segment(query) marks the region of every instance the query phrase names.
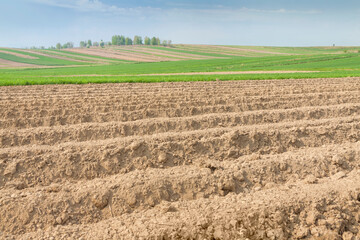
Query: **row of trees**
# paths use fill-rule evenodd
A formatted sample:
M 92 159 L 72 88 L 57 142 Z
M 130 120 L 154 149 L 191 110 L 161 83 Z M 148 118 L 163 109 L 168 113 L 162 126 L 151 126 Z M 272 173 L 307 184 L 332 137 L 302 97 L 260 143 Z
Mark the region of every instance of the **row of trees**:
M 93 45 L 91 40 L 87 40 L 89 41 L 81 41 L 80 43 L 80 47 L 84 48 L 85 47 L 91 47 Z
M 108 42 L 104 42 L 102 39 L 100 42 L 92 42 L 92 40 L 82 41 L 81 40 L 79 44 L 81 48 L 89 48 L 93 46 L 98 47 L 102 47 L 114 45 L 114 46 L 129 45 L 144 45 L 161 46 L 159 45 L 166 46 L 171 46 L 172 42 L 171 40 L 165 40 L 161 41 L 158 37 L 151 37 L 153 38 L 145 37 L 144 39 L 140 36 L 136 36 L 132 39 L 128 37 L 126 37 L 122 35 L 116 35 L 112 36 L 112 41 Z M 68 42 L 64 44 L 58 43 L 54 46 L 56 47 L 52 46 L 47 49 L 65 49 L 74 48 L 74 43 L 72 42 Z M 31 47 L 31 49 L 44 49 L 46 48 L 42 46 L 40 47 Z
M 81 41 L 80 43 L 80 47 L 83 48 L 87 47 L 88 48 L 92 46 L 96 46 L 96 47 L 100 46 L 101 47 L 108 46 L 112 45 L 111 42 L 105 42 L 102 40 L 99 42 L 93 42 L 90 40 L 86 41 Z
M 162 43 L 158 37 L 151 37 L 153 38 L 146 37 L 145 36 L 144 41 L 141 36 L 134 36 L 134 38 L 132 39 L 128 37 L 126 37 L 122 35 L 114 35 L 112 38 L 112 42 L 111 40 L 112 45 L 120 46 L 121 45 L 153 45 L 157 46 L 161 45 L 166 46 L 170 46 L 172 42 L 171 40 L 163 40 Z
M 58 43 L 56 45 L 56 49 L 60 50 L 61 49 L 74 48 L 74 43 L 70 42 L 68 42 L 64 44 Z
M 97 46 L 103 47 L 107 45 L 111 45 L 111 43 L 109 42 L 105 42 L 102 40 L 99 42 L 93 42 L 90 40 L 86 41 L 81 41 L 80 43 L 80 47 L 82 48 L 86 47 L 88 48 L 92 46 L 94 46 L 99 47 Z
M 53 46 L 46 48 L 44 46 L 36 47 L 34 46 L 29 48 L 32 49 L 40 49 L 42 50 L 47 49 L 51 49 L 55 50 L 56 49 L 60 50 L 61 49 L 74 48 L 74 43 L 70 42 L 68 42 L 64 44 L 58 43 L 57 43 L 55 47 Z
M 112 35 L 112 42 L 111 40 L 112 45 L 118 45 L 116 46 L 125 45 L 133 45 L 133 43 L 135 43 L 135 39 L 134 37 L 134 41 L 131 38 L 123 36 L 118 35 L 114 35 L 113 37 Z M 136 41 L 138 42 L 140 41 L 137 37 Z M 140 42 L 139 44 L 141 44 Z

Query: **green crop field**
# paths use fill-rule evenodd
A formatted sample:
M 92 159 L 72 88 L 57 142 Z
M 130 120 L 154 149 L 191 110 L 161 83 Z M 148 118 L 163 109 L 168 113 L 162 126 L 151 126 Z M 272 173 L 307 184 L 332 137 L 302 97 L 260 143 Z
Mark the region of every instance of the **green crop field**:
M 8 52 L 18 53 L 20 54 L 27 55 L 38 59 L 30 59 L 19 57 L 9 54 L 0 52 L 0 59 L 3 59 L 21 63 L 32 64 L 44 66 L 56 66 L 77 65 L 84 65 L 84 63 L 73 61 L 55 58 L 47 56 L 43 56 L 38 54 L 25 52 L 20 50 L 8 49 L 1 49 L 0 47 L 0 50 L 4 50 Z M 39 53 L 41 53 L 40 50 Z
M 360 60 L 359 47 L 314 47 L 308 48 L 268 47 L 218 46 L 175 45 L 171 47 L 142 47 L 147 51 L 154 49 L 164 52 L 190 54 L 208 57 L 200 60 L 186 59 L 174 61 L 174 54 L 168 57 L 169 61 L 151 62 L 132 61 L 120 58 L 133 52 L 137 56 L 142 53 L 125 48 L 103 49 L 104 53 L 112 52 L 109 56 L 100 54 L 94 55 L 88 53 L 51 50 L 38 50 L 30 52 L 19 49 L 0 49 L 1 50 L 31 56 L 37 59 L 30 59 L 17 56 L 8 53 L 0 52 L 0 60 L 4 60 L 19 63 L 33 64 L 35 67 L 12 67 L 0 66 L 0 85 L 60 84 L 71 83 L 79 83 L 135 82 L 184 81 L 201 81 L 224 80 L 307 78 L 353 77 L 360 76 Z M 153 56 L 160 57 L 158 53 L 143 52 L 146 57 Z M 241 56 L 242 52 L 251 53 L 251 56 Z M 92 58 L 92 61 L 86 62 L 87 58 Z M 36 51 L 45 55 L 36 55 Z M 295 71 L 312 71 L 310 72 L 293 72 Z M 186 72 L 190 75 L 180 75 Z M 241 71 L 248 72 L 242 75 Z M 222 51 L 222 47 L 228 48 Z M 230 51 L 233 55 L 227 55 Z M 279 71 L 273 73 L 270 71 Z M 67 59 L 58 58 L 63 57 Z

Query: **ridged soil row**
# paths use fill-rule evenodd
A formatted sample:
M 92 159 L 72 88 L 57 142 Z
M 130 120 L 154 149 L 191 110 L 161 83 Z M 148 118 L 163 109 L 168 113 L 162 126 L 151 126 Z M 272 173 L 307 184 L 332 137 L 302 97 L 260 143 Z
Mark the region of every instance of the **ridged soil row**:
M 117 103 L 122 102 L 130 105 L 143 104 L 150 100 L 157 104 L 192 102 L 206 102 L 206 100 L 216 101 L 228 99 L 239 100 L 245 101 L 246 99 L 253 100 L 279 100 L 287 98 L 294 99 L 303 95 L 308 97 L 315 96 L 322 98 L 326 98 L 347 95 L 356 95 L 360 90 L 352 88 L 345 91 L 337 91 L 336 89 L 332 89 L 332 91 L 325 91 L 321 92 L 317 91 L 313 92 L 309 91 L 297 92 L 286 92 L 271 90 L 262 92 L 256 91 L 251 94 L 245 90 L 245 92 L 233 90 L 224 92 L 213 90 L 211 91 L 207 90 L 203 92 L 198 91 L 195 93 L 184 92 L 146 93 L 142 93 L 132 92 L 124 94 L 120 94 L 100 93 L 102 94 L 92 93 L 81 95 L 69 95 L 68 97 L 62 96 L 50 98 L 50 96 L 38 97 L 34 100 L 13 98 L 15 99 L 5 99 L 1 101 L 1 106 L 6 106 L 20 108 L 20 110 L 28 110 L 28 108 L 49 107 L 55 104 L 59 105 L 66 104 L 70 102 L 76 106 L 88 102 L 92 104 L 101 104 L 100 99 L 108 103 L 113 102 Z
M 351 95 L 347 94 L 340 97 L 337 96 L 333 97 L 304 96 L 302 100 L 300 96 L 292 97 L 274 100 L 268 99 L 258 99 L 251 102 L 240 99 L 230 100 L 218 100 L 219 104 L 211 105 L 207 103 L 200 103 L 197 105 L 190 104 L 185 107 L 186 103 L 172 104 L 160 104 L 156 107 L 150 107 L 149 103 L 137 106 L 124 106 L 124 103 L 117 103 L 111 104 L 109 103 L 105 106 L 87 105 L 80 107 L 67 109 L 66 107 L 62 108 L 48 109 L 45 108 L 37 111 L 25 111 L 17 112 L 17 110 L 4 111 L 3 117 L 0 121 L 0 129 L 11 128 L 24 128 L 61 125 L 76 124 L 90 122 L 109 122 L 116 121 L 120 122 L 133 121 L 149 118 L 174 117 L 183 117 L 214 113 L 239 112 L 248 111 L 276 109 L 284 109 L 311 106 L 323 106 L 347 103 L 358 103 L 360 100 L 360 95 Z
M 61 182 L 67 180 L 92 179 L 132 171 L 136 169 L 159 168 L 165 168 L 192 164 L 202 159 L 212 159 L 220 161 L 225 158 L 236 158 L 243 155 L 256 153 L 261 154 L 280 153 L 301 148 L 321 146 L 327 144 L 339 144 L 349 141 L 355 142 L 360 140 L 360 117 L 349 117 L 345 118 L 303 121 L 297 121 L 290 123 L 283 123 L 227 128 L 217 128 L 206 130 L 200 130 L 177 133 L 163 133 L 152 135 L 126 137 L 104 140 L 81 142 L 71 142 L 50 146 L 25 146 L 0 149 L 1 168 L 0 173 L 0 187 L 11 181 L 19 182 L 24 186 L 48 185 L 54 182 Z
M 19 103 L 9 103 L 1 108 L 2 120 L 7 120 L 14 119 L 43 117 L 70 115 L 77 113 L 82 114 L 88 113 L 92 110 L 92 115 L 113 112 L 124 112 L 128 113 L 132 111 L 164 111 L 170 108 L 175 109 L 179 109 L 179 114 L 184 111 L 200 108 L 211 109 L 210 107 L 217 108 L 225 108 L 231 110 L 235 105 L 243 108 L 235 109 L 233 111 L 259 110 L 265 110 L 277 102 L 288 103 L 290 106 L 284 105 L 283 108 L 289 108 L 296 104 L 304 105 L 309 104 L 322 104 L 326 101 L 337 103 L 342 103 L 353 102 L 357 100 L 359 95 L 355 92 L 345 92 L 347 93 L 335 94 L 333 93 L 324 95 L 314 94 L 307 94 L 283 96 L 259 97 L 216 97 L 205 100 L 202 98 L 192 100 L 181 98 L 181 100 L 172 99 L 168 102 L 164 100 L 136 100 L 132 101 L 118 100 L 111 98 L 93 101 L 88 99 L 84 102 L 74 103 L 76 102 L 60 102 L 49 103 L 41 105 L 39 103 L 36 107 L 26 106 L 19 106 Z M 305 102 L 301 104 L 300 101 Z
M 0 239 L 110 239 L 256 239 L 312 239 L 322 236 L 332 239 L 345 239 L 360 238 L 360 144 L 360 83 L 358 78 L 336 79 L 179 83 L 40 86 L 0 88 L 0 174 Z
M 76 183 L 55 184 L 45 187 L 36 187 L 13 192 L 17 185 L 9 185 L 0 192 L 0 215 L 8 220 L 7 224 L 2 224 L 0 230 L 5 232 L 20 233 L 45 229 L 50 226 L 93 223 L 126 214 L 150 209 L 164 202 L 173 202 L 212 198 L 216 196 L 225 196 L 229 194 L 249 194 L 259 191 L 276 188 L 284 184 L 300 182 L 307 184 L 316 184 L 322 178 L 340 179 L 345 177 L 360 166 L 360 143 L 347 144 L 333 145 L 317 148 L 303 149 L 289 153 L 278 154 L 266 156 L 256 155 L 245 156 L 234 160 L 229 159 L 223 162 L 204 160 L 195 165 L 174 167 L 162 170 L 158 169 L 152 169 L 145 171 L 138 170 L 125 174 L 87 181 L 80 181 Z
M 251 125 L 306 120 L 324 119 L 360 115 L 360 104 L 341 104 L 337 105 L 296 108 L 276 110 L 268 110 L 241 112 L 227 113 L 204 114 L 197 116 L 169 118 L 152 118 L 135 121 L 123 122 L 88 123 L 50 127 L 27 128 L 16 131 L 10 129 L 0 130 L 0 147 L 4 148 L 17 146 L 34 145 L 52 145 L 67 142 L 79 142 L 101 140 L 121 137 L 149 135 L 168 132 L 179 132 L 215 128 L 220 126 L 227 128 L 242 125 Z
M 168 95 L 176 96 L 180 94 L 186 96 L 196 95 L 200 93 L 215 94 L 227 94 L 236 93 L 247 96 L 258 95 L 290 94 L 313 93 L 320 93 L 344 91 L 359 91 L 359 83 L 342 85 L 336 84 L 312 84 L 312 86 L 305 86 L 301 85 L 297 86 L 291 85 L 279 86 L 275 85 L 266 86 L 226 85 L 222 82 L 213 85 L 201 87 L 184 90 L 188 86 L 177 86 L 165 88 L 160 87 L 156 90 L 153 89 L 155 84 L 145 84 L 145 86 L 151 87 L 148 91 L 147 88 L 124 87 L 118 89 L 116 85 L 106 84 L 109 88 L 104 88 L 100 86 L 96 88 L 91 85 L 85 86 L 83 90 L 75 87 L 68 89 L 63 89 L 53 86 L 38 89 L 36 86 L 23 92 L 8 92 L 4 86 L 0 95 L 1 101 L 33 101 L 33 95 L 37 95 L 38 100 L 44 101 L 45 100 L 59 100 L 88 97 L 92 95 L 101 97 L 108 96 L 112 96 L 117 97 L 122 96 L 126 97 L 137 96 L 160 96 L 165 97 Z
M 360 84 L 358 78 L 350 79 L 337 79 L 329 80 L 325 79 L 295 80 L 281 80 L 280 84 L 278 80 L 272 81 L 268 80 L 262 81 L 242 81 L 240 85 L 235 81 L 214 82 L 170 83 L 134 84 L 122 84 L 122 87 L 115 84 L 102 84 L 104 85 L 93 84 L 78 86 L 61 86 L 55 85 L 49 86 L 22 86 L 2 87 L 0 94 L 1 100 L 10 99 L 15 96 L 18 100 L 27 99 L 33 100 L 33 94 L 38 95 L 39 98 L 46 97 L 51 99 L 60 97 L 63 98 L 67 97 L 84 96 L 91 94 L 102 95 L 129 95 L 129 93 L 144 95 L 144 94 L 175 93 L 179 92 L 186 93 L 195 93 L 215 90 L 220 93 L 231 92 L 237 92 L 249 94 L 260 93 L 264 91 L 268 93 L 279 91 L 285 93 L 319 92 L 334 91 L 344 91 L 358 89 Z
M 81 89 L 75 88 L 66 90 L 64 89 L 53 89 L 52 91 L 48 89 L 29 89 L 25 92 L 13 93 L 7 93 L 6 89 L 2 89 L 0 96 L 2 96 L 2 100 L 1 104 L 7 104 L 11 102 L 15 103 L 18 102 L 22 103 L 62 101 L 67 100 L 81 100 L 85 97 L 88 101 L 92 97 L 109 97 L 117 99 L 121 98 L 128 99 L 141 100 L 140 97 L 155 99 L 158 97 L 162 100 L 171 99 L 171 97 L 190 97 L 195 98 L 205 94 L 211 96 L 211 97 L 231 95 L 232 97 L 237 96 L 264 96 L 294 94 L 317 93 L 345 92 L 350 91 L 359 91 L 359 84 L 348 84 L 344 86 L 336 85 L 318 85 L 314 84 L 313 87 L 307 86 L 303 86 L 293 87 L 292 85 L 280 87 L 275 85 L 273 86 L 256 86 L 252 87 L 240 86 L 225 86 L 221 83 L 213 86 L 190 89 L 185 91 L 186 87 L 160 88 L 157 91 L 151 90 L 154 84 L 146 84 L 144 85 L 151 89 L 143 88 L 130 88 L 117 89 L 116 86 L 107 84 L 108 88 L 112 88 L 112 90 L 99 88 L 92 89 L 91 85 L 83 87 L 86 89 Z M 32 96 L 36 95 L 36 101 Z
M 61 236 L 67 239 L 82 237 L 86 239 L 103 238 L 107 239 L 120 238 L 137 239 L 141 238 L 166 239 L 187 239 L 191 238 L 220 239 L 328 239 L 350 239 L 357 235 L 359 226 L 359 217 L 358 208 L 360 207 L 359 196 L 353 189 L 358 186 L 360 171 L 354 171 L 340 178 L 323 179 L 316 184 L 309 184 L 299 183 L 247 194 L 229 194 L 223 198 L 217 196 L 207 199 L 200 199 L 192 201 L 164 202 L 149 210 L 127 214 L 94 224 L 50 227 L 47 231 L 43 231 L 26 234 L 19 239 L 33 238 L 42 239 L 52 236 L 57 237 Z

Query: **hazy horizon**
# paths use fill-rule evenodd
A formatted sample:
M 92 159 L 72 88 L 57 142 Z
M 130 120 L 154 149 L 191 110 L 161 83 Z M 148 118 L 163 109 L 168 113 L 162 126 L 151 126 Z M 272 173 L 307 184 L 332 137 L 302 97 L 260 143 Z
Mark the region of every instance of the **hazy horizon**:
M 57 42 L 64 43 L 70 41 L 78 45 L 80 41 L 90 39 L 94 41 L 110 41 L 112 35 L 118 34 L 131 37 L 135 35 L 146 36 L 155 36 L 165 40 L 171 40 L 175 43 L 194 44 L 239 45 L 248 46 L 331 46 L 335 44 L 339 46 L 360 46 L 360 30 L 359 26 L 360 2 L 351 0 L 344 1 L 306 0 L 302 1 L 286 0 L 277 0 L 273 1 L 261 0 L 220 1 L 216 0 L 200 1 L 180 0 L 182 1 L 166 0 L 151 1 L 147 0 L 136 0 L 129 2 L 110 0 L 14 0 L 0 2 L 0 29 L 3 34 L 0 40 L 0 47 L 9 47 L 54 46 Z

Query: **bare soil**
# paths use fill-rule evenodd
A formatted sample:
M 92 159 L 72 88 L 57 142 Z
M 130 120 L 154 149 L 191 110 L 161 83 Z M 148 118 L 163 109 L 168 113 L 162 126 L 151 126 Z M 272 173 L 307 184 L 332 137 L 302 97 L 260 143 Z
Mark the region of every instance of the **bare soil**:
M 13 52 L 9 51 L 0 50 L 1 53 L 4 53 L 12 55 L 23 58 L 30 59 L 37 59 L 39 58 L 23 54 Z
M 36 67 L 37 65 L 28 64 L 24 63 L 15 62 L 3 59 L 0 59 L 0 68 L 14 68 L 31 67 Z
M 76 59 L 69 57 L 62 56 L 51 54 L 47 54 L 39 51 L 29 50 L 24 49 L 23 51 L 22 49 L 22 51 L 35 54 L 42 56 L 43 56 L 59 59 L 70 61 L 77 62 L 87 62 L 91 63 L 88 61 L 87 61 Z
M 107 49 L 96 48 L 84 49 L 79 48 L 77 49 L 69 49 L 68 51 L 76 52 L 86 54 L 103 57 L 130 61 L 147 62 L 168 61 L 173 61 L 177 59 L 175 59 L 153 56 L 144 54 L 134 53 L 117 50 L 111 48 Z
M 107 64 L 105 63 L 118 62 L 114 60 L 101 59 L 88 56 L 78 56 L 82 59 L 89 60 L 89 62 L 98 63 Z M 67 53 L 66 54 L 66 49 L 64 49 L 60 52 L 51 52 L 51 55 L 57 55 L 55 54 L 62 56 L 68 57 L 73 59 L 74 57 L 74 55 Z
M 188 59 L 196 59 L 194 60 L 200 59 L 204 59 L 217 58 L 215 57 L 209 57 L 201 55 L 192 54 L 177 52 L 170 52 L 166 50 L 154 49 L 146 47 L 138 46 L 134 46 L 130 47 L 126 47 L 126 49 L 127 49 L 138 52 L 144 53 L 157 54 L 155 55 L 167 56 L 177 58 L 179 58 L 179 60 Z M 122 48 L 124 47 L 120 47 L 120 49 Z
M 61 85 L 0 87 L 0 239 L 258 239 L 334 239 L 355 240 L 360 238 L 360 78 L 320 79 L 173 83 Z
M 109 51 L 107 52 L 118 54 L 122 56 L 131 56 L 137 58 L 141 61 L 142 60 L 148 60 L 153 62 L 164 61 L 177 61 L 177 59 L 171 58 L 171 57 L 155 55 L 156 54 L 148 54 L 134 51 L 131 49 L 113 48 L 107 48 L 106 51 Z

